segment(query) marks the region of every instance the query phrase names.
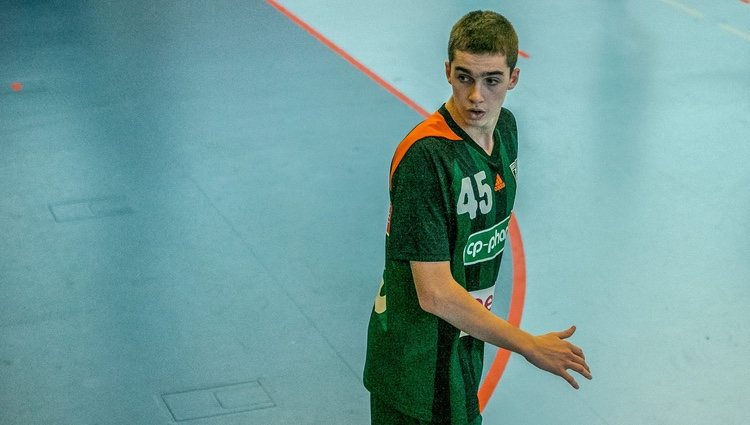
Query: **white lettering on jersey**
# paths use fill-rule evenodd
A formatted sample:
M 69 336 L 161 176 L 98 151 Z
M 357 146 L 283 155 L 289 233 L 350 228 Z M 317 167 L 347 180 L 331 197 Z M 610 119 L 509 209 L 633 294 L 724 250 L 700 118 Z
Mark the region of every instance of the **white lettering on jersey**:
M 491 211 L 493 203 L 492 189 L 489 184 L 485 182 L 487 178 L 485 171 L 480 171 L 473 176 L 476 183 L 477 189 L 479 196 L 479 201 L 475 198 L 474 188 L 470 177 L 464 177 L 462 180 L 461 188 L 457 203 L 456 210 L 459 215 L 468 213 L 471 220 L 476 218 L 478 209 L 483 214 L 487 214 Z
M 494 259 L 503 252 L 508 234 L 507 228 L 509 223 L 510 215 L 506 219 L 490 228 L 475 233 L 469 236 L 464 251 L 463 259 L 465 265 L 470 265 Z

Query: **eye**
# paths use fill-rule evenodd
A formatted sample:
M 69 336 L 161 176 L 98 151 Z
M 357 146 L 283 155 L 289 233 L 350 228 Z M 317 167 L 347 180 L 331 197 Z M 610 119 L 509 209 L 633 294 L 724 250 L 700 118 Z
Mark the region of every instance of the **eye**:
M 497 85 L 501 83 L 501 80 L 497 78 L 489 78 L 488 80 L 487 78 L 487 83 L 489 86 L 493 86 Z
M 457 79 L 459 82 L 463 83 L 467 83 L 471 81 L 471 78 L 468 76 L 464 74 L 458 74 Z

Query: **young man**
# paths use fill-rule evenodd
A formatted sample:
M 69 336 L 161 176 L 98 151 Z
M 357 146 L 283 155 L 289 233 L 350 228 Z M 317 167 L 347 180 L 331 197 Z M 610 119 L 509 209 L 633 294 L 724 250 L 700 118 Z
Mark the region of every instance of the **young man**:
M 456 23 L 451 32 L 445 72 L 453 93 L 446 104 L 411 131 L 396 150 L 390 170 L 390 209 L 386 235 L 386 265 L 370 320 L 364 382 L 371 395 L 372 424 L 481 424 L 477 395 L 482 373 L 484 341 L 520 354 L 534 365 L 566 379 L 573 387 L 579 388 L 568 369 L 592 379 L 581 349 L 565 341 L 576 329 L 533 337 L 490 312 L 516 190 L 517 134 L 514 115 L 502 106 L 507 92 L 517 85 L 520 70 L 516 67 L 518 40 L 512 25 L 498 13 L 477 11 L 467 14 Z

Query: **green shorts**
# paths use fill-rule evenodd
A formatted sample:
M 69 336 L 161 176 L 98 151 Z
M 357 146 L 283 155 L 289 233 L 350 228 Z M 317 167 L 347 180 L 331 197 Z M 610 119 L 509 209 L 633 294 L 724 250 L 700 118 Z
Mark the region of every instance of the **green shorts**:
M 371 393 L 371 425 L 433 425 L 433 423 L 422 421 L 404 414 L 382 401 Z M 480 414 L 477 418 L 468 425 L 482 425 L 482 418 Z

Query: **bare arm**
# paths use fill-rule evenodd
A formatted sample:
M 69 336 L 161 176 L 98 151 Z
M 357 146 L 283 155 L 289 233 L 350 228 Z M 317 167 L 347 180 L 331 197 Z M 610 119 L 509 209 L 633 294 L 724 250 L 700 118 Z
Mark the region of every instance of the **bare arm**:
M 562 377 L 575 388 L 579 388 L 577 382 L 566 370 L 573 370 L 590 380 L 591 374 L 582 350 L 565 340 L 575 332 L 574 326 L 563 332 L 555 332 L 538 336 L 534 336 L 514 326 L 491 312 L 479 303 L 461 286 L 452 277 L 449 262 L 410 262 L 420 306 L 422 309 L 441 318 L 457 328 L 481 340 L 522 355 L 535 366 Z

